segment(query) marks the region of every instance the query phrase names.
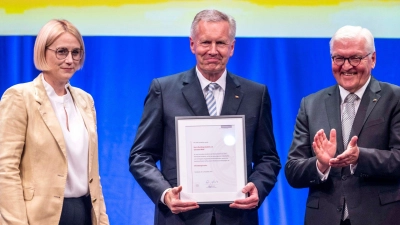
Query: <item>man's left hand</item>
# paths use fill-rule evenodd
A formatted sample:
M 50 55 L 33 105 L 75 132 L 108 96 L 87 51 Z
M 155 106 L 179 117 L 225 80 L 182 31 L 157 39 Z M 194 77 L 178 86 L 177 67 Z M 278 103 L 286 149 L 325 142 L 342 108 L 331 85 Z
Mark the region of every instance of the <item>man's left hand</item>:
M 236 200 L 231 204 L 228 206 L 232 208 L 245 209 L 253 209 L 257 207 L 259 202 L 258 191 L 256 186 L 251 182 L 249 182 L 242 190 L 243 193 L 249 193 L 249 195 L 247 198 L 243 199 Z
M 350 165 L 350 164 L 355 165 L 358 163 L 359 151 L 357 144 L 358 137 L 357 136 L 353 136 L 350 141 L 347 148 L 343 153 L 339 155 L 335 158 L 333 158 L 329 161 L 329 165 L 332 167 L 344 167 Z

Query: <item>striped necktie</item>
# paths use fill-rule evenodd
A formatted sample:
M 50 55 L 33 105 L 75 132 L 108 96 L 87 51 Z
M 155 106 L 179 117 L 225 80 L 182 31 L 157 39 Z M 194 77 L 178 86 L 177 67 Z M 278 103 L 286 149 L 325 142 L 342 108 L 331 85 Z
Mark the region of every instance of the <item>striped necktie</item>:
M 208 88 L 206 95 L 206 98 L 205 96 L 207 106 L 210 116 L 217 116 L 216 103 L 216 101 L 214 97 L 214 90 L 218 88 L 220 86 L 216 83 L 211 83 L 207 86 Z

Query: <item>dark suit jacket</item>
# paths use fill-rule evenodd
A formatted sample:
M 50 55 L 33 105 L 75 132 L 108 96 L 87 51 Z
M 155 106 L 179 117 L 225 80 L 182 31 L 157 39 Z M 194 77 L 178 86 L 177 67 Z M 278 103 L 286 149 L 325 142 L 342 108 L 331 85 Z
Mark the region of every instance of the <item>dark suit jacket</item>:
M 155 224 L 159 225 L 170 224 L 177 225 L 184 224 L 197 225 L 204 224 L 209 225 L 214 210 L 217 225 L 228 224 L 254 225 L 258 224 L 257 209 L 251 210 L 242 210 L 232 209 L 227 205 L 202 205 L 198 209 L 175 215 L 160 200 L 162 193 L 168 188 L 177 186 L 175 123 L 175 116 L 205 116 L 209 115 L 202 90 L 194 68 L 190 70 L 174 75 L 153 80 L 145 102 L 144 111 L 129 158 L 130 171 L 146 193 L 156 205 L 155 218 Z M 272 126 L 271 107 L 270 98 L 266 86 L 239 77 L 228 72 L 226 80 L 226 90 L 221 115 L 245 115 L 246 131 L 246 154 L 247 160 L 248 182 L 253 182 L 257 187 L 261 204 L 265 198 L 270 192 L 277 180 L 277 176 L 281 167 L 276 150 Z M 161 172 L 156 166 L 156 162 L 161 160 Z
M 293 140 L 285 167 L 286 178 L 292 187 L 299 188 L 310 188 L 306 207 L 305 224 L 327 224 L 338 225 L 341 219 L 344 200 L 346 200 L 352 225 L 388 225 L 400 223 L 400 150 L 400 87 L 391 84 L 380 82 L 372 78 L 362 98 L 352 127 L 351 136 L 358 135 L 358 145 L 360 152 L 357 167 L 354 174 L 350 174 L 349 167 L 331 169 L 328 179 L 322 183 L 316 169 L 316 157 L 313 151 L 312 146 L 314 135 L 319 129 L 323 129 L 328 138 L 331 129 L 337 129 L 337 155 L 344 151 L 342 136 L 340 102 L 341 104 L 339 89 L 337 85 L 330 87 L 304 98 L 301 103 L 296 122 Z

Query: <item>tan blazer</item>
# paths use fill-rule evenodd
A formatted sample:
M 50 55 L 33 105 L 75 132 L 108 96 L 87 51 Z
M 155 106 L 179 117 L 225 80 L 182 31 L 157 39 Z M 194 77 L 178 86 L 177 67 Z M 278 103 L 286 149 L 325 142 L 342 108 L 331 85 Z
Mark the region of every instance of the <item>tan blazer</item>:
M 61 214 L 67 175 L 67 157 L 66 146 L 60 125 L 46 92 L 40 75 L 31 82 L 16 85 L 8 89 L 4 94 L 0 102 L 0 224 L 58 225 Z M 109 224 L 100 183 L 98 164 L 98 146 L 96 120 L 96 116 L 93 99 L 89 94 L 78 88 L 68 87 L 73 99 L 82 116 L 89 135 L 89 187 L 92 203 L 92 225 Z

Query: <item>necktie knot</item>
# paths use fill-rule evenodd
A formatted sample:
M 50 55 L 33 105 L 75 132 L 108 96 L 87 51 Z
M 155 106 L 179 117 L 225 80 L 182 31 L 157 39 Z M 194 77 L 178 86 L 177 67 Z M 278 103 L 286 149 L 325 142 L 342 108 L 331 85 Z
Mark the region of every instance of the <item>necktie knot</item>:
M 347 95 L 344 101 L 344 103 L 354 103 L 354 101 L 358 99 L 358 96 L 355 94 L 351 93 Z
M 213 91 L 219 87 L 220 86 L 216 83 L 210 83 L 208 86 L 208 91 Z

